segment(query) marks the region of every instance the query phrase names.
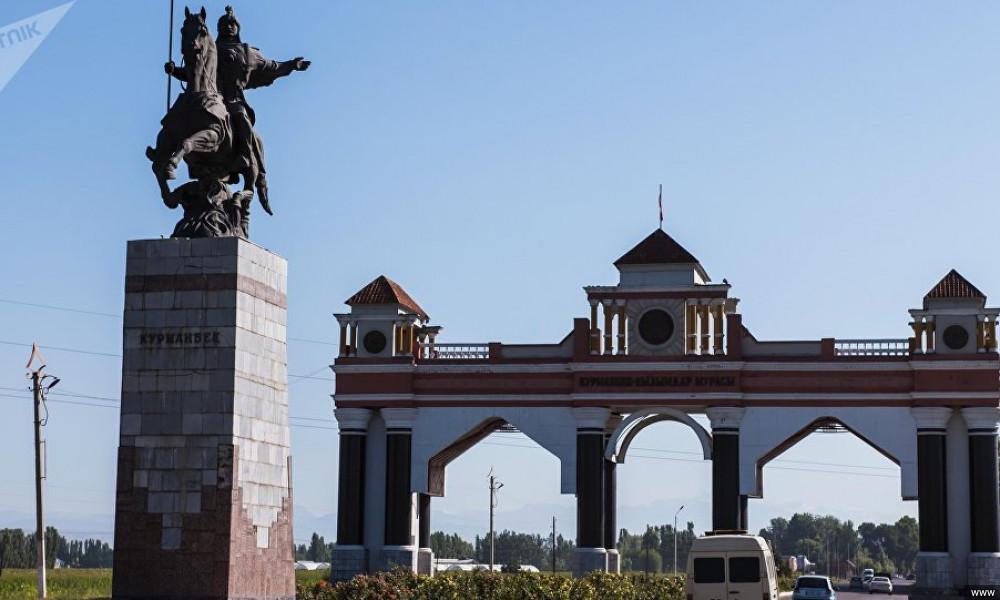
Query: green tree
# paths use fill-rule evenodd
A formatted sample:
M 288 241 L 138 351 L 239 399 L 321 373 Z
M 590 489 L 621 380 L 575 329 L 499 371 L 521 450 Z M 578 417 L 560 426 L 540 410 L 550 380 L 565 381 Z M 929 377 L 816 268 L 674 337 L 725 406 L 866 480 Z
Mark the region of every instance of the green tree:
M 556 571 L 568 571 L 572 570 L 575 545 L 573 541 L 567 539 L 561 534 L 557 534 L 555 544 Z M 552 569 L 552 565 L 553 545 L 551 536 L 546 536 L 543 546 L 543 550 L 546 557 L 546 562 L 542 565 L 536 565 L 539 569 L 544 571 Z
M 25 536 L 23 531 L 19 529 L 4 529 L 0 531 L 0 574 L 1 576 L 4 568 L 26 568 L 24 565 L 24 542 Z
M 919 546 L 918 522 L 913 517 L 903 516 L 892 527 L 894 531 L 893 540 L 893 550 L 891 559 L 899 571 L 908 572 L 914 569 Z
M 306 552 L 306 559 L 315 562 L 330 562 L 332 554 L 332 544 L 327 544 L 323 537 L 314 532 L 311 537 L 310 544 Z
M 789 524 L 788 520 L 782 517 L 771 518 L 769 526 L 761 529 L 758 535 L 770 541 L 775 552 L 780 556 L 789 556 L 793 554 L 794 550 L 794 540 L 790 540 L 788 533 Z
M 434 554 L 438 558 L 447 558 L 456 559 L 473 557 L 475 553 L 473 545 L 460 537 L 457 533 L 449 535 L 437 530 L 430 535 L 430 546 Z

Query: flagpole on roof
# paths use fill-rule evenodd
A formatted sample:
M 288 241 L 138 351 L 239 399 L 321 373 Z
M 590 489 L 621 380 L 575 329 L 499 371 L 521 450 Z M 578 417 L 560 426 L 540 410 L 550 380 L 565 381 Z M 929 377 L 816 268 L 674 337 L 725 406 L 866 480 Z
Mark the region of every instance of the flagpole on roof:
M 658 202 L 659 208 L 659 227 L 661 231 L 663 228 L 663 216 L 662 193 L 662 184 L 660 184 L 659 189 L 659 198 Z

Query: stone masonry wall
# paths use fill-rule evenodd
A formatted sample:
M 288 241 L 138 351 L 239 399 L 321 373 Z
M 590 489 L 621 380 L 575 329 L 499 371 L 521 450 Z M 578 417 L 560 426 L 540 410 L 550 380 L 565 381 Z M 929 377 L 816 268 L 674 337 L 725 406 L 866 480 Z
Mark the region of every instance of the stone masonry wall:
M 213 598 L 289 598 L 294 595 L 285 329 L 286 301 L 286 261 L 243 239 L 223 238 L 131 241 L 128 246 L 121 417 L 113 595 L 117 598 L 184 597 Z

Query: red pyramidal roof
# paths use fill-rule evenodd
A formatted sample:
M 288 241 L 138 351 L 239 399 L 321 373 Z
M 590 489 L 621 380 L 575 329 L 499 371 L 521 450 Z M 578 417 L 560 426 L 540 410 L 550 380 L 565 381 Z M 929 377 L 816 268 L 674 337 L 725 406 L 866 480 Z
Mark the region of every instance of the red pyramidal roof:
M 955 270 L 953 268 L 943 279 L 928 292 L 925 298 L 985 298 L 985 295 Z
M 613 264 L 617 267 L 624 265 L 660 264 L 697 264 L 698 260 L 671 237 L 661 229 L 657 229 L 625 254 Z
M 397 304 L 427 319 L 428 315 L 399 284 L 384 276 L 381 275 L 359 291 L 346 301 L 346 305 L 353 306 L 388 304 Z

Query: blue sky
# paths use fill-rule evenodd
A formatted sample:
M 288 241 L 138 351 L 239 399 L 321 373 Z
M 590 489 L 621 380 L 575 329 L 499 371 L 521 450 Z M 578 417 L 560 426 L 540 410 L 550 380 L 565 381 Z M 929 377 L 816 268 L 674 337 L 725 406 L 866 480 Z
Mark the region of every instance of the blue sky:
M 289 259 L 289 367 L 291 387 L 298 538 L 316 529 L 333 538 L 336 506 L 336 439 L 330 401 L 336 322 L 343 300 L 381 273 L 397 280 L 445 329 L 441 342 L 549 342 L 561 339 L 588 309 L 580 286 L 617 282 L 612 262 L 657 226 L 656 187 L 663 183 L 667 230 L 699 259 L 714 279 L 732 282 L 746 324 L 759 339 L 907 337 L 908 310 L 952 267 L 988 294 L 1000 293 L 1000 277 L 992 257 L 1000 174 L 999 4 L 991 2 L 636 2 L 626 3 L 305 2 L 237 4 L 245 39 L 276 60 L 303 56 L 314 61 L 311 69 L 249 94 L 266 147 L 274 218 L 255 212 L 251 238 Z M 154 140 L 164 108 L 168 2 L 78 1 L 0 94 L 0 168 L 5 215 L 0 220 L 0 407 L 0 524 L 31 525 L 32 494 L 31 405 L 23 391 L 29 343 L 86 351 L 43 350 L 50 372 L 63 378 L 50 407 L 48 505 L 55 526 L 110 539 L 120 371 L 120 334 L 126 240 L 168 236 L 179 215 L 162 206 L 143 149 Z M 812 436 L 784 456 L 788 470 L 766 471 L 768 498 L 751 503 L 751 527 L 796 509 L 830 513 L 856 521 L 894 519 L 917 508 L 898 500 L 898 474 L 884 458 L 849 436 Z M 492 464 L 505 481 L 498 526 L 545 532 L 554 513 L 564 534 L 573 535 L 573 499 L 557 494 L 555 461 L 523 438 L 499 437 L 461 457 L 449 470 L 449 498 L 435 503 L 435 525 L 469 535 L 486 527 L 485 478 Z M 708 527 L 709 464 L 689 461 L 698 444 L 685 431 L 661 424 L 638 437 L 651 457 L 622 468 L 622 527 L 668 522 L 679 504 L 700 529 Z M 62 3 L 42 0 L 0 5 L 0 23 L 11 23 Z M 519 467 L 527 457 L 551 468 L 526 473 Z M 226 2 L 206 2 L 213 23 Z M 18 305 L 48 304 L 102 315 Z

